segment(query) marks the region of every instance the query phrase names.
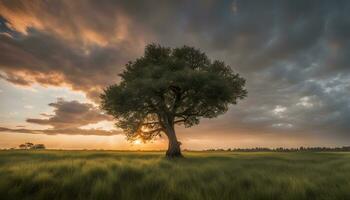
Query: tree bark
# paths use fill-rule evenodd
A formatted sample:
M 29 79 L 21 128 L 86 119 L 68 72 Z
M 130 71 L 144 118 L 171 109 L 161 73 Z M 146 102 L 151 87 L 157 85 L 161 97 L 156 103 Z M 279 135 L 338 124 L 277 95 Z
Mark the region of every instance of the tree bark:
M 166 134 L 168 138 L 169 143 L 168 144 L 168 150 L 166 152 L 166 157 L 170 158 L 183 157 L 181 153 L 181 149 L 180 146 L 181 144 L 177 139 L 175 132 L 174 127 L 167 127 L 166 130 Z

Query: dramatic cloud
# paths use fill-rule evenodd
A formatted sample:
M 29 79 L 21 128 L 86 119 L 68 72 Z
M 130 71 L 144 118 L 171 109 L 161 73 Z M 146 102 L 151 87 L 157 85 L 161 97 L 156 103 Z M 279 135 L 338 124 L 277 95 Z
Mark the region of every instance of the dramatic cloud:
M 30 86 L 35 83 L 48 86 L 65 86 L 72 89 L 85 92 L 89 99 L 98 102 L 98 95 L 103 88 L 119 80 L 117 74 L 121 72 L 125 63 L 141 55 L 145 43 L 156 42 L 170 46 L 193 45 L 208 53 L 211 58 L 223 60 L 247 78 L 248 99 L 233 107 L 219 122 L 205 121 L 207 125 L 227 133 L 243 130 L 254 132 L 269 132 L 274 134 L 293 133 L 311 134 L 317 137 L 332 137 L 349 140 L 350 102 L 350 20 L 348 13 L 350 9 L 350 2 L 343 0 L 314 2 L 301 0 L 279 1 L 210 1 L 149 1 L 145 4 L 134 1 L 45 1 L 5 1 L 0 1 L 0 77 L 14 84 Z M 62 119 L 69 118 L 68 114 L 61 115 L 59 110 L 56 106 L 57 114 L 47 119 L 28 119 L 29 122 L 50 125 L 56 128 L 76 128 L 84 122 L 61 123 Z
M 54 114 L 50 115 L 44 113 L 43 116 L 49 118 L 44 119 L 30 118 L 25 121 L 32 123 L 43 125 L 49 125 L 56 129 L 65 129 L 78 128 L 85 125 L 92 124 L 105 120 L 113 120 L 109 115 L 102 114 L 100 110 L 91 104 L 87 103 L 81 103 L 77 101 L 65 101 L 62 99 L 58 99 L 56 103 L 51 103 L 48 105 L 54 108 Z
M 0 127 L 0 132 L 16 132 L 20 133 L 41 134 L 56 135 L 56 134 L 79 135 L 112 135 L 121 134 L 122 132 L 114 129 L 108 130 L 89 128 L 91 129 L 85 128 L 103 121 L 108 121 L 112 122 L 112 118 L 104 114 L 97 108 L 91 104 L 87 103 L 81 103 L 77 101 L 65 101 L 62 99 L 58 99 L 56 103 L 51 103 L 48 105 L 54 108 L 53 114 L 48 114 L 44 113 L 40 115 L 46 118 L 41 119 L 35 118 L 30 118 L 26 120 L 27 122 L 42 125 L 48 125 L 53 128 L 39 130 L 27 129 L 22 126 L 16 126 L 19 128 L 17 129 L 8 128 L 4 127 Z
M 43 85 L 66 86 L 86 92 L 88 97 L 98 102 L 98 95 L 104 87 L 119 80 L 117 74 L 121 71 L 121 67 L 134 56 L 142 51 L 144 44 L 141 35 L 131 28 L 122 10 L 118 9 L 118 5 L 110 5 L 86 3 L 82 4 L 69 1 L 60 1 L 48 3 L 43 1 L 26 2 L 22 1 L 0 1 L 0 14 L 1 32 L 6 33 L 0 35 L 0 48 L 3 52 L 0 56 L 0 68 L 3 72 L 0 77 L 15 84 L 28 85 L 39 83 Z
M 0 35 L 0 48 L 2 52 L 0 55 L 0 68 L 3 72 L 0 77 L 16 84 L 29 86 L 34 83 L 50 86 L 68 86 L 75 90 L 85 91 L 89 98 L 96 100 L 102 88 L 118 80 L 117 74 L 121 70 L 117 68 L 127 61 L 128 50 L 119 45 L 106 47 L 94 46 L 86 50 L 80 47 L 74 47 L 75 45 L 51 35 L 33 30 L 30 34 L 26 36 L 22 35 L 15 39 L 4 35 Z

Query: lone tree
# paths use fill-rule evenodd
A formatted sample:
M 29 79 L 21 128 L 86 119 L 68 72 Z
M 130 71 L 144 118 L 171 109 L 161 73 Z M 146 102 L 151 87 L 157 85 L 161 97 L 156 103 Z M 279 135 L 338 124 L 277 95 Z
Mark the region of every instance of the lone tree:
M 199 123 L 201 118 L 213 118 L 226 112 L 230 104 L 236 104 L 238 99 L 243 99 L 247 94 L 245 87 L 245 80 L 236 73 L 222 61 L 213 61 L 209 60 L 206 54 L 195 48 L 186 46 L 173 49 L 154 44 L 146 45 L 144 56 L 126 64 L 126 69 L 120 74 L 121 78 L 121 83 L 107 87 L 101 95 L 102 102 L 101 107 L 109 114 L 115 117 L 117 121 L 116 125 L 120 128 L 124 130 L 128 140 L 133 141 L 139 139 L 145 142 L 159 136 L 163 133 L 168 137 L 168 149 L 166 153 L 166 157 L 182 157 L 180 143 L 177 138 L 175 132 L 175 125 L 183 125 L 186 127 L 190 127 Z

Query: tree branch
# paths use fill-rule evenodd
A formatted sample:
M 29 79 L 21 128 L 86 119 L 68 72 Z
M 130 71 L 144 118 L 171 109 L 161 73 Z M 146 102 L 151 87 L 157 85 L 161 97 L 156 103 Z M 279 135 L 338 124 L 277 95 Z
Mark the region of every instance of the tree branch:
M 174 121 L 174 124 L 181 122 L 185 122 L 187 120 L 185 119 L 180 119 L 182 120 L 178 120 Z
M 144 131 L 140 130 L 142 134 L 152 134 L 156 132 L 160 132 L 164 130 L 163 128 L 157 128 L 159 129 L 155 129 L 150 131 Z

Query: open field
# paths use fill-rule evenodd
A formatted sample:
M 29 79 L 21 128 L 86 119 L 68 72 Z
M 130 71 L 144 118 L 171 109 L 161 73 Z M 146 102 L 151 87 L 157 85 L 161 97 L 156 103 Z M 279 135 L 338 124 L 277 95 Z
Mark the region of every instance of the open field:
M 0 199 L 10 200 L 15 199 L 51 199 L 147 199 L 228 199 L 350 199 L 350 153 L 278 153 L 274 152 L 262 153 L 246 153 L 224 152 L 220 153 L 190 152 L 185 153 L 186 159 L 170 160 L 163 158 L 163 152 L 142 152 L 92 151 L 15 151 L 0 151 Z

